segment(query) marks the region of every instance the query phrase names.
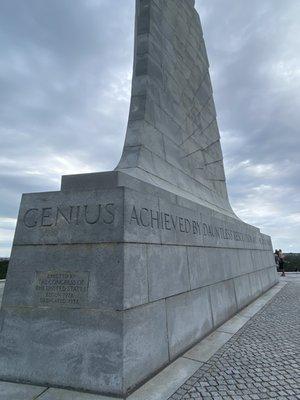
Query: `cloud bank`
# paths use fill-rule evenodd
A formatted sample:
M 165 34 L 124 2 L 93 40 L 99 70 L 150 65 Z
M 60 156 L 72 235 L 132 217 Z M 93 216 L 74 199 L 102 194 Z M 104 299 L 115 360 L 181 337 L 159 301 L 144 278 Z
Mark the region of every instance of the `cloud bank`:
M 290 0 L 283 2 L 279 0 L 254 0 L 250 2 L 239 0 L 224 1 L 220 0 L 198 0 L 197 5 L 202 21 L 211 67 L 211 71 L 220 131 L 222 140 L 229 194 L 234 209 L 243 220 L 257 226 L 261 227 L 263 232 L 272 235 L 274 247 L 289 251 L 300 252 L 300 159 L 299 155 L 300 147 L 300 56 L 298 51 L 300 44 L 300 3 Z
M 60 175 L 113 169 L 119 160 L 124 140 L 129 106 L 133 50 L 134 0 L 53 0 L 47 3 L 36 0 L 1 0 L 0 5 L 0 43 L 2 54 L 0 61 L 0 145 L 0 256 L 9 256 L 21 193 L 59 189 Z M 241 0 L 196 0 L 196 6 L 202 21 L 211 68 L 212 79 L 224 154 L 229 193 L 234 210 L 242 219 L 261 228 L 263 232 L 272 235 L 274 246 L 289 251 L 300 251 L 300 205 L 299 195 L 300 177 L 299 144 L 300 108 L 300 56 L 298 51 L 300 43 L 300 3 L 293 0 L 255 0 L 248 2 Z

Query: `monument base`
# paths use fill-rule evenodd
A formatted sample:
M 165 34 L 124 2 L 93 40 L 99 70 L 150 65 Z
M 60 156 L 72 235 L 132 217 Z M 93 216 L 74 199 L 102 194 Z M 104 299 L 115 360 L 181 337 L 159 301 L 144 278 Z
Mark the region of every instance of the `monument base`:
M 257 229 L 240 221 L 119 172 L 63 176 L 61 192 L 23 194 L 1 311 L 0 356 L 0 379 L 49 386 L 65 387 L 123 397 L 241 309 L 277 282 L 271 240 Z

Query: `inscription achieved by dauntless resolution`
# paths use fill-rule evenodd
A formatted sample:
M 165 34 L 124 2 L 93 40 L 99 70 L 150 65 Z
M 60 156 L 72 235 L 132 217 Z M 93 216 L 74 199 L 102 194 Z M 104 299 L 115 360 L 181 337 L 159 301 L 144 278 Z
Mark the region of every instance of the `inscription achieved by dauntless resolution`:
M 187 217 L 175 215 L 169 212 L 154 210 L 147 208 L 138 208 L 133 205 L 130 217 L 130 224 L 136 224 L 141 227 L 145 228 L 149 228 L 162 230 L 175 231 L 185 234 L 207 237 L 217 239 L 230 240 L 238 242 L 254 243 L 267 244 L 266 239 L 260 235 L 252 235 L 248 233 L 239 232 L 222 226 L 217 226 Z
M 87 298 L 89 279 L 89 272 L 73 272 L 49 271 L 45 272 L 37 271 L 36 274 L 35 293 L 36 301 L 39 305 L 46 306 L 52 306 L 73 307 L 85 305 Z

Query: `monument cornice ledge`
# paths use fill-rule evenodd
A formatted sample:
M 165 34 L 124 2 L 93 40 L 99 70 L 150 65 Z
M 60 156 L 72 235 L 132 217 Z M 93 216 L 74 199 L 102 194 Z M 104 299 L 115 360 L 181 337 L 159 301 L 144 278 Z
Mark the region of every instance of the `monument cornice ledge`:
M 193 193 L 183 189 L 158 175 L 148 171 L 140 167 L 135 168 L 130 167 L 126 168 L 120 168 L 115 171 L 121 172 L 139 180 L 142 182 L 146 182 L 153 186 L 156 186 L 162 189 L 170 192 L 174 194 L 183 198 L 187 198 L 195 203 L 200 205 L 205 206 L 213 210 L 226 215 L 235 219 L 240 220 L 240 219 L 232 210 L 228 200 L 229 208 L 222 207 L 214 202 L 199 197 Z M 212 188 L 208 187 L 195 179 L 196 184 L 205 187 L 205 189 L 211 190 L 213 194 L 214 192 Z M 156 178 L 162 181 L 160 184 L 154 179 Z M 141 176 L 138 171 L 142 172 Z M 226 182 L 223 180 L 217 180 L 220 181 Z M 226 199 L 221 199 L 226 202 Z M 181 170 L 182 174 L 185 172 Z M 189 176 L 189 178 L 194 178 Z

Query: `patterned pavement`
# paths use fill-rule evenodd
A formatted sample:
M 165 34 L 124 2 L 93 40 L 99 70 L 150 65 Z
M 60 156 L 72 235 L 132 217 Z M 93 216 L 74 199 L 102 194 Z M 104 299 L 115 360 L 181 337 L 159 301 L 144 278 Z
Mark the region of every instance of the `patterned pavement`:
M 300 279 L 287 279 L 287 285 L 258 313 L 207 362 L 171 396 L 169 400 L 204 399 L 258 400 L 263 399 L 300 399 L 300 280 Z

